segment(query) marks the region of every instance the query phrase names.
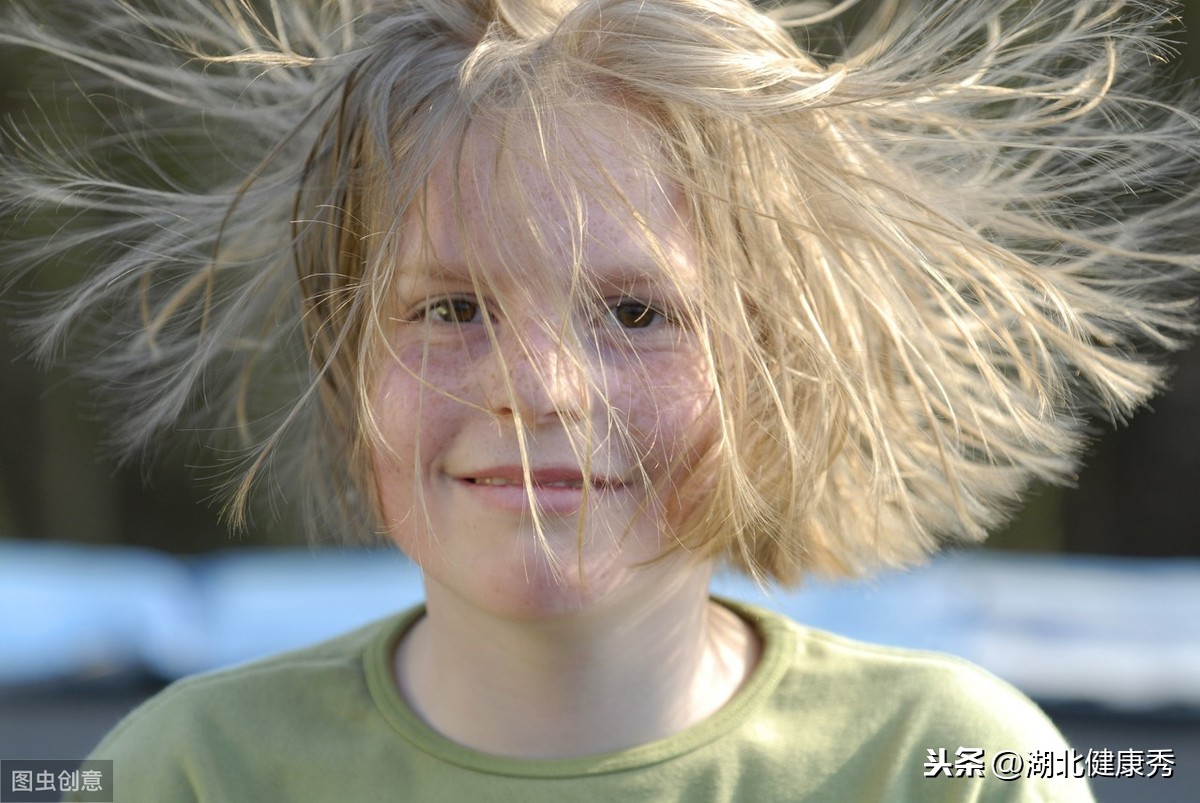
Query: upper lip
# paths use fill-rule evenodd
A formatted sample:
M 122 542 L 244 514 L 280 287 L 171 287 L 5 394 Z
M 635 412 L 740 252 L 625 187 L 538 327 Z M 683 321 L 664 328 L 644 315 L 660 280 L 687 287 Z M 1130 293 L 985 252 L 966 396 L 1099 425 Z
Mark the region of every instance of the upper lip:
M 454 472 L 450 475 L 459 480 L 474 482 L 489 480 L 515 484 L 526 484 L 526 470 L 520 465 L 499 465 L 484 468 Z M 553 484 L 574 483 L 581 484 L 585 482 L 585 475 L 578 467 L 555 467 L 530 467 L 528 474 L 528 483 L 534 487 Z M 592 487 L 618 487 L 626 484 L 621 478 L 600 473 L 591 473 L 586 479 Z

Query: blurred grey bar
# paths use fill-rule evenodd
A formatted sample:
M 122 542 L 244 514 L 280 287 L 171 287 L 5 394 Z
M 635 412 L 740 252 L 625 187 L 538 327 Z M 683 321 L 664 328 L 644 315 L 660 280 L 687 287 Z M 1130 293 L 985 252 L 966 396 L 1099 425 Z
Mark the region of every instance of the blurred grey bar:
M 810 582 L 797 591 L 764 591 L 745 579 L 721 575 L 714 584 L 715 593 L 778 609 L 803 624 L 878 643 L 948 652 L 976 662 L 1043 702 L 1080 702 L 1129 711 L 1170 707 L 1200 708 L 1200 560 L 1040 556 L 973 552 L 946 555 L 917 570 L 885 574 L 867 582 Z M 165 680 L 238 663 L 319 641 L 420 601 L 420 572 L 398 552 L 385 550 L 240 550 L 185 559 L 127 547 L 90 547 L 49 542 L 0 540 L 0 684 L 13 685 L 143 673 Z

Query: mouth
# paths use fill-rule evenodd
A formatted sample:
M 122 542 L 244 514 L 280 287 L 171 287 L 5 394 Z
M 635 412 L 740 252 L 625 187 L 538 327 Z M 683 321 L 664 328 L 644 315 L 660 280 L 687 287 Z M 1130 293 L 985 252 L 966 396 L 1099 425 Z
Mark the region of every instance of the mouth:
M 563 479 L 548 479 L 540 477 L 535 473 L 529 479 L 528 484 L 524 477 L 514 478 L 503 476 L 493 476 L 487 475 L 458 477 L 460 481 L 473 485 L 489 487 L 509 487 L 526 488 L 524 487 L 555 489 L 582 490 L 586 487 L 596 490 L 602 490 L 623 487 L 625 483 L 623 481 L 600 477 L 593 478 L 586 480 L 582 477 Z
M 527 476 L 521 467 L 505 466 L 461 474 L 453 478 L 460 486 L 471 489 L 490 505 L 526 511 L 531 504 L 546 512 L 570 513 L 579 510 L 589 497 L 598 500 L 607 494 L 628 487 L 622 479 L 605 476 L 585 477 L 578 468 L 548 469 L 533 469 Z

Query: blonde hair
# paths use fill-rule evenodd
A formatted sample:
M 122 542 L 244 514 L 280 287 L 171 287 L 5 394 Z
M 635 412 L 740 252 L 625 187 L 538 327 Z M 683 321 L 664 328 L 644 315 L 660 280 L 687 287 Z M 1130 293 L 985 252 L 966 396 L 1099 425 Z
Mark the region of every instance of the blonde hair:
M 1077 463 L 1087 414 L 1123 418 L 1161 386 L 1162 370 L 1149 359 L 1191 330 L 1188 286 L 1196 270 L 1198 124 L 1191 114 L 1158 98 L 1146 66 L 1162 60 L 1170 3 L 1111 0 L 966 0 L 929 6 L 886 1 L 841 52 L 826 57 L 803 49 L 856 2 L 753 5 L 745 0 L 300 0 L 253 5 L 247 0 L 175 0 L 169 14 L 119 0 L 89 5 L 90 33 L 45 25 L 21 4 L 0 32 L 0 44 L 34 48 L 85 68 L 84 90 L 117 98 L 93 153 L 47 136 L 20 135 L 0 177 L 3 206 L 36 204 L 72 218 L 51 243 L 25 243 L 10 251 L 12 260 L 40 264 L 75 246 L 101 244 L 95 270 L 49 310 L 39 334 L 45 355 L 84 320 L 101 346 L 87 365 L 122 401 L 117 441 L 127 453 L 143 449 L 170 425 L 203 426 L 215 437 L 217 462 L 237 459 L 228 488 L 234 522 L 271 464 L 302 465 L 297 494 L 318 504 L 317 528 L 377 529 L 368 454 L 378 434 L 367 397 L 381 361 L 401 225 L 418 207 L 430 166 L 482 119 L 546 133 L 581 100 L 627 109 L 653 131 L 656 150 L 630 156 L 685 194 L 704 269 L 704 287 L 686 311 L 710 342 L 721 428 L 706 459 L 717 479 L 677 535 L 680 548 L 722 557 L 756 577 L 795 583 L 804 573 L 851 574 L 918 561 L 949 536 L 978 539 L 1003 519 L 1032 480 L 1068 481 Z M 564 198 L 599 193 L 620 209 L 620 196 L 577 174 L 565 177 Z M 138 167 L 110 174 L 101 158 L 115 142 Z

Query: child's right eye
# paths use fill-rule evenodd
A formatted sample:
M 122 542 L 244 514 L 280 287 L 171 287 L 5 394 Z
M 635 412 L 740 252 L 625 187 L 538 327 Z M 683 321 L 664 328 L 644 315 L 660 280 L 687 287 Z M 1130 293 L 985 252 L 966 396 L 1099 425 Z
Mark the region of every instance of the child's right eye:
M 432 300 L 415 311 L 412 316 L 413 321 L 428 320 L 443 323 L 465 324 L 476 322 L 482 312 L 480 304 L 469 299 L 446 297 Z

